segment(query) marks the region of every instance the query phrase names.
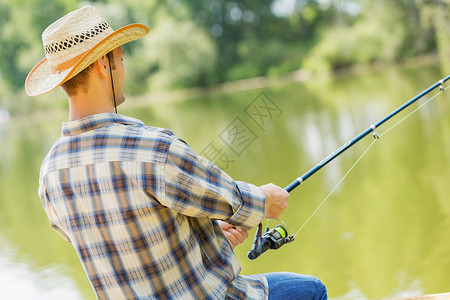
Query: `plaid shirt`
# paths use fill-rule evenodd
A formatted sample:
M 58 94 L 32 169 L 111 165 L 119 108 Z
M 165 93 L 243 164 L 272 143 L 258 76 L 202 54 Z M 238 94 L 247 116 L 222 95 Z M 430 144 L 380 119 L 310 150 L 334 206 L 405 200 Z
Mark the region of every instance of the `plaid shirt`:
M 264 216 L 264 193 L 258 188 L 247 183 L 234 181 L 225 173 L 205 159 L 197 155 L 186 143 L 175 136 L 169 130 L 146 126 L 141 121 L 119 115 L 106 113 L 91 116 L 63 124 L 62 134 L 48 154 L 41 167 L 39 193 L 44 208 L 52 226 L 63 238 L 72 243 L 99 299 L 266 299 L 268 294 L 267 281 L 262 275 L 239 276 L 240 267 L 232 249 L 215 219 L 223 220 L 245 229 L 255 227 Z

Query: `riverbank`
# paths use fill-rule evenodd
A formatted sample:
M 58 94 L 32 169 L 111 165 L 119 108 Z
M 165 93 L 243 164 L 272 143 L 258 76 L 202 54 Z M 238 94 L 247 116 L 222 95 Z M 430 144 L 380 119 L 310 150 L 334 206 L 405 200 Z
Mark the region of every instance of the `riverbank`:
M 196 98 L 204 97 L 211 94 L 228 94 L 252 90 L 261 89 L 274 85 L 296 82 L 304 82 L 310 80 L 318 80 L 331 77 L 336 78 L 354 75 L 361 75 L 370 72 L 381 71 L 390 65 L 386 63 L 374 63 L 370 64 L 360 64 L 337 70 L 320 72 L 315 73 L 302 69 L 279 76 L 274 77 L 264 76 L 250 78 L 218 84 L 210 87 L 197 87 L 171 91 L 151 92 L 139 96 L 131 97 L 128 102 L 127 106 L 137 107 L 148 103 L 171 102 L 181 101 Z M 432 55 L 422 56 L 407 60 L 396 65 L 401 68 L 416 67 L 423 67 L 439 63 L 439 58 L 437 54 Z
M 203 98 L 212 95 L 223 95 L 266 88 L 271 86 L 297 82 L 304 82 L 312 80 L 322 80 L 331 78 L 336 79 L 348 76 L 364 75 L 370 72 L 377 72 L 383 70 L 390 65 L 386 63 L 373 63 L 369 64 L 360 64 L 347 67 L 339 70 L 319 72 L 314 73 L 304 69 L 302 69 L 279 76 L 262 76 L 222 83 L 207 87 L 197 87 L 174 90 L 162 91 L 155 91 L 136 96 L 129 96 L 125 104 L 127 108 L 136 108 L 148 105 L 160 103 L 170 103 L 189 100 L 195 98 Z M 19 124 L 25 126 L 48 119 L 50 117 L 68 113 L 67 112 L 68 107 L 60 104 L 56 108 L 39 110 L 35 112 L 25 114 L 11 115 L 9 123 Z M 437 54 L 433 54 L 409 59 L 395 65 L 401 68 L 417 68 L 424 67 L 439 63 L 439 58 Z M 53 91 L 55 99 L 65 97 L 64 93 L 58 90 L 59 91 Z

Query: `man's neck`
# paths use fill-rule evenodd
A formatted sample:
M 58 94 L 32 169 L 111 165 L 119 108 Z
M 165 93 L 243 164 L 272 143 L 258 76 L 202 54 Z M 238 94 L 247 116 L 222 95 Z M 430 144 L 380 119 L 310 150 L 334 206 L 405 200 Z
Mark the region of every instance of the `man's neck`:
M 114 113 L 114 107 L 109 100 L 102 100 L 98 98 L 80 97 L 69 97 L 69 121 L 74 121 L 91 115 L 103 113 Z
M 68 95 L 69 107 L 69 121 L 73 121 L 91 115 L 102 113 L 114 113 L 114 104 L 110 81 L 109 77 L 98 70 L 99 68 L 96 64 L 91 72 L 88 80 L 84 86 L 79 87 L 77 91 L 72 95 Z
M 114 113 L 114 109 L 110 110 L 96 110 L 86 111 L 69 110 L 69 121 L 74 121 L 88 116 L 103 113 Z

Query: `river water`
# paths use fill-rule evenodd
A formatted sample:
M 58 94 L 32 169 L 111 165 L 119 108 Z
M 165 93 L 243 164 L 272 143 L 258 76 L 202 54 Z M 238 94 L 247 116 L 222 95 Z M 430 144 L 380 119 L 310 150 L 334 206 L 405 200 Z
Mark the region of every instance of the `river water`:
M 316 275 L 327 285 L 330 299 L 379 299 L 450 291 L 450 94 L 443 93 L 387 133 L 386 130 L 414 109 L 417 105 L 379 128 L 378 133 L 382 135 L 341 184 L 299 233 L 294 242 L 274 251 L 269 251 L 254 261 L 249 261 L 245 255 L 250 248 L 253 232 L 245 243 L 235 249 L 242 266 L 242 274 L 288 271 Z M 180 102 L 148 104 L 141 107 L 120 107 L 119 112 L 142 120 L 149 125 L 170 128 L 189 143 L 192 148 L 221 167 L 234 178 L 260 185 L 271 182 L 284 187 L 354 136 L 444 76 L 438 66 L 394 67 L 331 79 L 319 78 L 306 82 L 276 83 L 263 89 L 220 95 L 209 95 Z M 60 133 L 60 124 L 67 116 L 55 114 L 34 122 L 12 119 L 0 129 L 0 299 L 96 299 L 73 249 L 51 229 L 37 195 L 39 168 L 43 158 Z M 374 139 L 367 137 L 324 168 L 291 193 L 288 209 L 281 217 L 292 234 L 298 230 Z M 270 226 L 278 225 L 278 221 L 270 221 Z

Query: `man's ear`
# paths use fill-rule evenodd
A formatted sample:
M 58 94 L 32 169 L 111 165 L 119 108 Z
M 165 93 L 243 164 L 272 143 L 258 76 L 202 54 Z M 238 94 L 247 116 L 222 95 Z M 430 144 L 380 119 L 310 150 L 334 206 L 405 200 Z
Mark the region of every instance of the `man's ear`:
M 96 61 L 94 63 L 95 69 L 103 76 L 108 76 L 108 60 L 105 54 L 104 56 L 100 58 Z

